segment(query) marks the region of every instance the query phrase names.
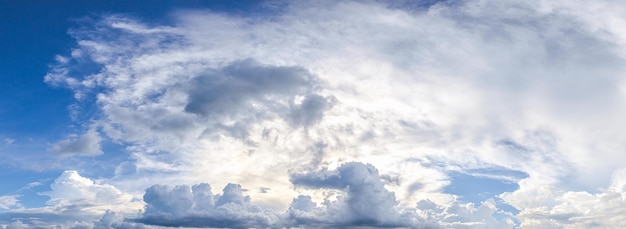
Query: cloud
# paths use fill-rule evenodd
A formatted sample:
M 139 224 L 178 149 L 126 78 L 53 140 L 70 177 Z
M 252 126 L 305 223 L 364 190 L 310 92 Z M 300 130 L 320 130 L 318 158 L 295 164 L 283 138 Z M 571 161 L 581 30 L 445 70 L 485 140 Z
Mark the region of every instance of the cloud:
M 313 189 L 328 188 L 341 190 L 342 194 L 338 196 L 336 201 L 325 200 L 321 207 L 317 207 L 310 197 L 301 195 L 293 200 L 289 212 L 291 219 L 298 225 L 353 226 L 388 227 L 439 228 L 513 228 L 516 224 L 512 213 L 503 211 L 498 209 L 493 199 L 482 202 L 477 208 L 473 203 L 465 203 L 457 201 L 450 202 L 445 205 L 439 205 L 427 199 L 420 200 L 415 208 L 399 206 L 394 194 L 386 189 L 382 178 L 378 173 L 377 169 L 371 165 L 357 162 L 350 162 L 342 165 L 335 170 L 325 170 L 291 175 L 294 185 Z
M 49 186 L 52 190 L 47 192 L 41 193 L 50 197 L 49 203 L 55 205 L 64 203 L 77 202 L 81 200 L 107 200 L 112 204 L 124 202 L 125 197 L 121 192 L 111 185 L 103 185 L 94 183 L 91 179 L 80 176 L 77 171 L 69 170 L 64 172 Z
M 292 183 L 297 186 L 316 189 L 325 188 L 338 189 L 346 192 L 334 206 L 327 206 L 328 210 L 328 219 L 317 219 L 318 221 L 338 225 L 398 227 L 407 226 L 409 222 L 403 222 L 400 214 L 396 208 L 397 202 L 393 193 L 384 188 L 384 184 L 375 167 L 360 163 L 355 162 L 344 164 L 335 170 L 330 171 L 326 170 L 302 174 L 292 174 L 291 179 Z M 305 202 L 307 198 L 299 198 L 291 204 L 295 204 L 293 210 L 306 210 L 310 207 L 301 208 L 305 206 L 311 205 Z
M 520 188 L 501 197 L 520 211 L 521 225 L 538 225 L 549 220 L 586 224 L 584 209 L 570 206 L 599 206 L 616 191 L 597 191 L 611 185 L 610 175 L 622 168 L 626 140 L 620 127 L 624 125 L 624 58 L 623 4 L 612 0 L 594 4 L 580 1 L 518 1 L 472 0 L 459 3 L 443 1 L 421 5 L 372 1 L 301 1 L 282 4 L 274 15 L 240 16 L 203 11 L 179 11 L 167 25 L 153 25 L 119 15 L 100 18 L 70 33 L 78 42 L 69 55 L 59 57 L 44 79 L 48 84 L 70 88 L 80 101 L 96 100 L 97 114 L 90 119 L 104 137 L 123 146 L 128 158 L 123 168 L 133 168 L 108 180 L 117 186 L 138 192 L 154 184 L 197 183 L 208 181 L 220 187 L 232 182 L 256 191 L 245 193 L 272 210 L 289 208 L 301 215 L 298 221 L 336 224 L 405 225 L 405 219 L 426 219 L 453 227 L 478 226 L 481 221 L 509 227 L 509 221 L 486 220 L 486 216 L 500 212 L 489 201 L 470 205 L 457 202 L 454 195 L 441 193 L 452 180 L 450 170 L 465 173 L 493 168 L 529 174 L 527 178 L 514 177 Z M 153 191 L 152 213 L 169 215 L 180 224 L 196 222 L 199 217 L 214 217 L 210 210 L 194 210 L 195 194 L 191 187 L 171 189 L 160 186 Z M 80 136 L 54 144 L 60 154 L 80 155 L 75 145 L 96 149 L 98 141 L 82 141 Z M 405 211 L 423 198 L 435 203 L 431 209 Z M 187 211 L 187 215 L 178 215 L 164 210 L 158 203 Z M 622 212 L 599 207 L 594 209 L 610 218 Z M 319 193 L 322 188 L 341 193 L 340 200 Z M 245 201 L 230 213 L 251 210 Z M 479 212 L 477 216 L 456 218 L 449 215 Z M 181 198 L 180 206 L 164 200 Z M 309 173 L 287 173 L 305 167 Z M 293 190 L 289 178 L 304 190 Z M 376 194 L 354 188 L 372 187 Z M 314 204 L 327 197 L 329 204 Z M 349 161 L 359 161 L 365 164 L 343 164 Z M 97 155 L 97 150 L 79 150 Z M 391 177 L 386 184 L 379 176 Z M 83 137 L 94 140 L 88 131 Z M 156 220 L 147 215 L 141 220 Z
M 6 196 L 0 196 L 0 209 L 10 209 L 16 207 L 20 207 L 19 200 L 18 202 L 19 195 L 8 195 Z
M 12 224 L 7 225 L 6 229 L 23 229 L 28 228 L 26 224 L 25 224 L 21 221 L 19 220 L 17 220 L 11 223 Z
M 99 184 L 88 178 L 83 177 L 76 171 L 69 170 L 63 172 L 50 186 L 51 191 L 43 192 L 38 194 L 51 198 L 46 202 L 46 206 L 38 208 L 22 208 L 10 209 L 0 213 L 0 220 L 9 220 L 14 221 L 13 223 L 26 225 L 31 228 L 40 226 L 63 225 L 89 225 L 93 226 L 93 222 L 101 218 L 104 214 L 110 210 L 122 213 L 129 216 L 136 214 L 144 204 L 138 201 L 134 201 L 131 195 L 123 193 L 111 185 L 105 184 Z M 15 203 L 19 205 L 19 201 Z
M 144 200 L 146 204 L 144 215 L 140 218 L 133 220 L 144 224 L 174 227 L 234 227 L 238 228 L 247 227 L 260 227 L 279 226 L 279 217 L 277 214 L 250 204 L 250 197 L 244 195 L 241 186 L 237 184 L 228 184 L 223 190 L 222 194 L 212 195 L 211 188 L 208 184 L 204 183 L 195 185 L 191 187 L 184 185 L 173 187 L 159 185 L 155 185 L 147 189 L 144 195 Z
M 513 205 L 513 206 L 523 210 L 516 216 L 521 222 L 520 226 L 526 228 L 600 227 L 621 227 L 626 226 L 624 215 L 626 213 L 625 202 L 626 193 L 623 185 L 625 180 L 624 169 L 621 169 L 614 172 L 611 185 L 601 191 L 596 193 L 592 193 L 584 191 L 569 191 L 553 192 L 549 190 L 555 187 L 545 186 L 533 187 L 531 183 L 523 182 L 521 184 L 530 187 L 512 192 L 502 194 L 501 197 Z
M 467 203 L 455 202 L 448 205 L 438 205 L 427 199 L 418 202 L 416 208 L 418 211 L 420 216 L 433 221 L 445 228 L 515 228 L 516 224 L 515 219 L 512 213 L 499 210 L 494 200 L 490 199 L 481 203 L 478 207 L 471 203 Z
M 124 229 L 138 229 L 149 228 L 144 225 L 128 221 L 125 214 L 121 214 L 110 210 L 107 210 L 100 220 L 93 222 L 93 229 L 105 229 L 109 228 Z
M 6 146 L 12 145 L 15 141 L 15 139 L 9 138 L 5 138 L 4 141 Z
M 339 190 L 339 195 L 328 195 L 322 203 L 315 203 L 311 196 L 299 195 L 293 199 L 288 210 L 282 213 L 255 205 L 239 184 L 227 184 L 221 194 L 213 194 L 209 184 L 203 183 L 191 186 L 181 185 L 173 187 L 162 185 L 155 185 L 147 189 L 143 197 L 146 205 L 142 216 L 131 220 L 142 224 L 175 227 L 299 227 L 387 227 L 436 228 L 440 227 L 457 228 L 469 228 L 478 226 L 482 228 L 513 228 L 515 224 L 512 219 L 512 214 L 498 210 L 493 200 L 486 201 L 477 207 L 470 203 L 466 204 L 457 202 L 451 203 L 447 206 L 441 206 L 429 200 L 423 200 L 418 203 L 416 208 L 405 208 L 398 205 L 393 192 L 387 190 L 376 168 L 371 165 L 357 162 L 348 162 L 333 170 L 323 170 L 292 174 L 292 182 L 297 187 L 304 187 L 309 190 Z
M 313 90 L 317 86 L 316 77 L 303 68 L 299 67 L 271 66 L 264 66 L 251 58 L 240 61 L 236 61 L 218 70 L 205 73 L 191 80 L 191 88 L 189 92 L 189 103 L 184 107 L 185 111 L 203 116 L 217 127 L 229 130 L 230 134 L 244 139 L 249 136 L 247 132 L 251 124 L 266 119 L 271 119 L 277 116 L 284 118 L 296 126 L 309 126 L 319 121 L 322 117 L 324 111 L 330 108 L 332 99 L 315 94 Z M 232 124 L 222 124 L 231 122 Z
M 103 154 L 103 151 L 101 150 L 100 143 L 103 140 L 95 130 L 90 130 L 82 136 L 78 137 L 73 137 L 57 142 L 50 148 L 59 155 L 64 157 L 71 156 L 95 156 Z

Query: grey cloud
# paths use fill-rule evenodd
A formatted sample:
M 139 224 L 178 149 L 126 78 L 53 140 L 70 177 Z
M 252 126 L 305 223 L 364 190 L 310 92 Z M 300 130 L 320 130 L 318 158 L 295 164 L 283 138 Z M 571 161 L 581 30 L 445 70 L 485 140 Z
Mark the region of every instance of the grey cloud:
M 339 208 L 336 215 L 329 214 L 330 219 L 324 219 L 338 225 L 374 226 L 387 227 L 394 227 L 407 226 L 409 222 L 401 217 L 400 213 L 396 207 L 397 203 L 394 193 L 389 191 L 384 187 L 384 183 L 377 170 L 374 166 L 356 162 L 353 162 L 344 164 L 335 170 L 323 170 L 314 172 L 299 174 L 293 174 L 290 179 L 294 185 L 314 189 L 326 188 L 337 189 L 345 191 L 345 195 L 340 202 L 332 204 L 338 206 L 327 206 L 328 209 Z M 294 201 L 296 205 L 294 209 L 298 210 L 307 205 L 305 199 Z
M 336 201 L 325 201 L 319 208 L 309 196 L 299 196 L 292 201 L 289 211 L 289 218 L 292 225 L 314 225 L 326 227 L 349 227 L 353 226 L 376 227 L 448 228 L 513 228 L 515 224 L 510 214 L 498 209 L 495 203 L 492 199 L 486 201 L 477 206 L 471 203 L 454 202 L 445 207 L 428 200 L 423 200 L 417 203 L 417 208 L 402 208 L 397 205 L 394 193 L 387 190 L 384 186 L 384 180 L 375 167 L 371 165 L 358 162 L 350 162 L 342 165 L 335 170 L 323 169 L 319 171 L 291 175 L 291 180 L 294 185 L 314 189 L 327 188 L 338 189 L 344 192 Z
M 212 208 L 214 205 L 214 199 L 210 185 L 206 183 L 196 185 L 192 186 L 192 190 L 194 199 L 194 202 L 193 209 L 198 211 L 206 208 Z
M 300 104 L 291 104 L 291 112 L 289 113 L 289 117 L 294 125 L 307 127 L 312 125 L 318 122 L 322 119 L 324 112 L 332 107 L 336 101 L 334 97 L 324 97 L 316 94 L 312 94 L 306 96 Z
M 143 197 L 144 201 L 147 203 L 145 211 L 147 215 L 154 214 L 167 214 L 176 217 L 183 214 L 193 206 L 194 199 L 190 187 L 186 186 L 177 186 L 171 189 L 166 186 L 159 185 L 155 185 L 147 189 Z
M 125 215 L 109 210 L 107 210 L 100 220 L 93 223 L 93 229 L 106 229 L 110 228 L 121 229 L 140 229 L 147 228 L 142 224 L 127 221 Z
M 336 201 L 326 202 L 319 208 L 309 196 L 301 195 L 294 199 L 288 211 L 282 214 L 258 207 L 252 204 L 249 196 L 244 195 L 242 188 L 237 184 L 227 184 L 221 194 L 212 194 L 210 184 L 199 184 L 191 187 L 184 185 L 172 187 L 161 185 L 155 185 L 147 189 L 143 199 L 147 203 L 143 216 L 132 221 L 150 225 L 178 227 L 227 227 L 231 228 L 252 227 L 309 226 L 318 227 L 348 227 L 353 226 L 376 227 L 421 227 L 425 225 L 423 220 L 418 217 L 400 213 L 398 209 L 394 194 L 384 188 L 384 183 L 377 171 L 372 165 L 354 162 L 344 164 L 336 170 L 327 170 L 293 175 L 291 179 L 294 185 L 315 189 L 337 189 L 346 192 Z M 416 221 L 421 223 L 413 225 Z
M 91 130 L 83 135 L 77 138 L 76 137 L 63 140 L 54 144 L 51 149 L 58 154 L 62 156 L 72 156 L 76 155 L 83 156 L 94 156 L 99 155 L 103 153 L 100 147 L 100 141 L 102 140 L 98 133 L 95 130 Z
M 248 59 L 241 61 L 235 62 L 218 71 L 211 72 L 204 76 L 197 77 L 193 83 L 194 87 L 190 93 L 190 101 L 185 108 L 186 111 L 198 114 L 210 116 L 214 115 L 225 114 L 232 112 L 241 106 L 253 106 L 255 102 L 259 102 L 261 106 L 267 103 L 277 103 L 271 100 L 273 97 L 284 98 L 281 96 L 288 96 L 288 98 L 296 94 L 306 93 L 310 88 L 311 81 L 313 76 L 304 69 L 295 67 L 280 67 L 264 66 L 252 59 Z M 267 104 L 270 108 L 273 104 Z
M 374 166 L 357 162 L 349 162 L 333 170 L 326 169 L 292 175 L 293 185 L 315 190 L 336 189 L 340 194 L 336 200 L 327 199 L 321 203 L 315 203 L 310 196 L 300 195 L 294 198 L 288 210 L 284 212 L 277 212 L 254 205 L 239 184 L 227 184 L 221 193 L 214 194 L 210 185 L 206 183 L 174 186 L 154 185 L 146 189 L 143 199 L 146 205 L 140 216 L 128 212 L 122 213 L 106 210 L 95 218 L 92 212 L 82 216 L 80 212 L 96 207 L 95 203 L 105 203 L 121 205 L 130 203 L 118 200 L 122 194 L 112 186 L 94 184 L 91 180 L 81 177 L 74 171 L 68 171 L 61 175 L 50 188 L 54 191 L 47 193 L 52 199 L 48 204 L 56 204 L 53 208 L 36 212 L 23 212 L 17 211 L 0 214 L 0 220 L 32 228 L 53 223 L 64 228 L 112 228 L 201 227 L 236 228 L 265 227 L 311 227 L 316 228 L 339 227 L 388 227 L 439 228 L 438 224 L 452 228 L 461 228 L 482 225 L 505 229 L 509 221 L 497 220 L 491 216 L 497 211 L 493 202 L 487 202 L 478 207 L 458 202 L 444 207 L 428 201 L 423 201 L 417 204 L 418 208 L 405 208 L 398 206 L 393 193 L 385 189 L 383 179 Z M 85 201 L 88 197 L 96 200 Z
M 243 137 L 247 135 L 248 126 L 256 121 L 268 119 L 278 116 L 285 119 L 296 126 L 309 126 L 318 122 L 322 117 L 324 112 L 332 106 L 334 97 L 325 97 L 315 93 L 318 79 L 304 68 L 300 67 L 266 66 L 253 59 L 247 59 L 234 62 L 220 69 L 209 71 L 203 75 L 195 78 L 190 82 L 189 102 L 185 107 L 185 111 L 203 116 L 209 119 L 222 121 L 227 120 L 236 120 L 234 124 L 226 125 L 222 124 L 221 128 L 231 132 L 234 136 Z
M 159 185 L 155 185 L 147 189 L 144 198 L 146 205 L 144 215 L 140 218 L 134 219 L 134 221 L 150 225 L 169 226 L 202 227 L 233 227 L 237 228 L 246 227 L 264 227 L 275 225 L 280 222 L 278 215 L 272 212 L 250 204 L 250 198 L 244 195 L 240 185 L 236 184 L 228 184 L 223 190 L 222 194 L 213 195 L 209 184 L 199 184 L 191 187 L 184 185 L 173 187 Z
M 312 200 L 310 196 L 299 195 L 297 198 L 293 199 L 293 200 L 290 207 L 293 209 L 307 212 L 312 210 L 316 208 L 317 206 Z

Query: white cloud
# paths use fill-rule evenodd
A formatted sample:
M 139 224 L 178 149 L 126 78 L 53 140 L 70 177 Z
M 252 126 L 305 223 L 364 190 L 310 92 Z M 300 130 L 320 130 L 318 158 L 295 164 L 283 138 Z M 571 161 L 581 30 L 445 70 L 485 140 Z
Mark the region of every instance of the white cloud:
M 610 186 L 598 193 L 592 193 L 584 191 L 567 191 L 555 192 L 550 189 L 559 189 L 556 187 L 546 185 L 535 187 L 526 187 L 511 193 L 506 193 L 501 196 L 514 206 L 523 210 L 516 216 L 521 222 L 521 227 L 526 228 L 565 228 L 569 227 L 602 228 L 617 228 L 626 226 L 624 214 L 626 213 L 626 193 L 623 186 L 624 182 L 624 169 L 620 169 L 615 172 Z M 525 186 L 530 184 L 522 181 L 521 185 Z
M 130 157 L 116 177 L 109 179 L 112 184 L 135 193 L 156 183 L 168 184 L 210 182 L 218 187 L 234 181 L 253 190 L 271 190 L 246 193 L 261 206 L 283 210 L 301 190 L 292 190 L 288 170 L 318 171 L 325 166 L 333 169 L 348 161 L 361 161 L 376 166 L 381 174 L 395 179 L 388 184 L 374 182 L 381 194 L 397 193 L 399 198 L 383 197 L 380 207 L 411 206 L 421 199 L 430 199 L 440 210 L 423 212 L 440 223 L 457 227 L 470 226 L 448 221 L 442 215 L 476 211 L 488 214 L 498 211 L 488 202 L 475 206 L 455 203 L 454 198 L 440 192 L 449 182 L 446 168 L 457 165 L 457 170 L 498 167 L 526 172 L 529 177 L 520 181 L 520 189 L 502 197 L 520 210 L 522 225 L 530 225 L 556 208 L 568 219 L 586 214 L 574 206 L 574 199 L 585 199 L 588 207 L 601 205 L 611 192 L 596 191 L 611 184 L 610 176 L 623 166 L 626 139 L 620 127 L 624 125 L 624 37 L 622 4 L 611 0 L 593 4 L 580 1 L 517 1 L 474 0 L 461 3 L 441 2 L 427 8 L 400 9 L 379 2 L 329 1 L 302 1 L 289 3 L 271 18 L 234 16 L 201 11 L 180 11 L 170 26 L 152 26 L 120 16 L 106 17 L 96 22 L 93 29 L 74 30 L 71 34 L 79 41 L 71 57 L 64 57 L 46 75 L 46 82 L 71 88 L 77 98 L 95 97 L 100 112 L 92 120 L 103 135 L 127 147 Z M 80 137 L 59 142 L 52 149 L 62 154 L 95 155 L 100 153 L 98 132 L 92 131 Z M 314 209 L 304 194 L 294 202 L 296 209 Z M 82 72 L 81 62 L 102 67 L 94 72 Z M 395 211 L 373 211 L 366 219 L 381 220 L 379 213 Z M 608 217 L 622 212 L 596 208 Z M 469 222 L 483 222 L 480 215 L 463 219 Z M 311 201 L 317 201 L 321 193 L 311 190 Z M 358 208 L 345 219 L 359 219 Z M 510 222 L 492 221 L 501 226 L 508 226 Z M 348 192 L 346 201 L 358 194 Z
M 40 195 L 48 196 L 50 198 L 44 207 L 36 208 L 16 208 L 0 213 L 0 221 L 11 220 L 15 224 L 21 224 L 31 227 L 60 225 L 72 225 L 76 226 L 83 225 L 93 226 L 93 222 L 99 219 L 107 212 L 111 210 L 130 216 L 135 216 L 144 205 L 141 201 L 134 200 L 131 195 L 123 193 L 113 186 L 106 184 L 99 184 L 88 178 L 82 177 L 75 171 L 64 171 L 50 186 L 51 191 L 40 193 Z M 10 204 L 20 206 L 19 202 L 14 201 Z
M 8 195 L 6 196 L 0 196 L 0 209 L 6 210 L 7 209 L 15 208 L 16 207 L 20 207 L 19 200 L 18 202 L 19 195 Z
M 494 200 L 492 199 L 485 201 L 478 206 L 476 206 L 472 203 L 464 203 L 454 202 L 447 205 L 438 205 L 427 199 L 419 201 L 416 207 L 418 214 L 428 220 L 438 223 L 441 227 L 448 228 L 515 228 L 516 225 L 515 218 L 512 213 L 503 211 L 498 209 Z
M 121 214 L 113 211 L 107 210 L 100 220 L 93 223 L 93 229 L 106 229 L 110 228 L 123 229 L 135 229 L 154 228 L 158 227 L 152 227 L 141 224 L 128 221 L 125 214 Z
M 13 222 L 8 225 L 7 225 L 6 229 L 23 229 L 28 228 L 26 224 L 25 224 L 21 221 L 19 220 L 17 220 Z

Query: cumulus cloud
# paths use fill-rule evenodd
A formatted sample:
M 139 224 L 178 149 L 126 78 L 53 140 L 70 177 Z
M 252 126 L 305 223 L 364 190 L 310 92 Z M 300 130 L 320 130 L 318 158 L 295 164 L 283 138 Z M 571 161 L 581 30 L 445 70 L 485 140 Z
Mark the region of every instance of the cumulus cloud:
M 476 204 L 470 203 L 454 202 L 446 205 L 438 205 L 427 199 L 418 202 L 416 206 L 418 214 L 426 219 L 430 220 L 445 228 L 516 228 L 517 223 L 514 215 L 510 212 L 506 212 L 498 209 L 494 200 L 490 199 L 481 203 L 478 207 L 474 205 Z
M 513 228 L 515 224 L 512 219 L 512 214 L 497 209 L 493 200 L 489 200 L 476 207 L 472 204 L 451 203 L 447 206 L 439 205 L 429 200 L 423 200 L 418 203 L 416 208 L 405 208 L 398 205 L 394 193 L 385 188 L 383 181 L 376 168 L 371 165 L 357 162 L 348 162 L 332 170 L 327 169 L 292 174 L 291 180 L 296 187 L 301 187 L 311 190 L 337 190 L 339 195 L 328 194 L 323 202 L 315 203 L 312 197 L 307 195 L 299 195 L 293 199 L 288 210 L 283 213 L 255 205 L 239 184 L 227 184 L 221 193 L 213 194 L 209 184 L 203 183 L 191 186 L 181 185 L 173 187 L 162 185 L 155 185 L 147 189 L 143 197 L 146 204 L 142 217 L 131 220 L 142 224 L 175 227 L 311 227 L 384 227 L 437 228 L 441 227 L 452 228 Z
M 555 187 L 546 186 L 540 187 L 533 187 L 531 183 L 527 182 L 523 182 L 520 184 L 531 187 L 500 195 L 514 206 L 523 210 L 516 216 L 521 222 L 521 227 L 526 228 L 552 228 L 585 227 L 607 228 L 614 227 L 624 227 L 626 209 L 625 205 L 626 199 L 626 191 L 623 186 L 625 179 L 623 168 L 614 172 L 611 184 L 606 188 L 600 192 L 594 193 L 583 191 L 569 191 L 553 192 L 549 189 L 555 189 Z
M 621 212 L 599 207 L 620 188 L 597 191 L 611 184 L 610 176 L 622 167 L 626 138 L 619 127 L 625 124 L 624 42 L 624 4 L 610 0 L 598 3 L 533 0 L 527 1 L 472 0 L 459 3 L 444 1 L 428 4 L 370 1 L 301 1 L 282 4 L 276 14 L 247 17 L 201 11 L 177 12 L 168 25 L 152 25 L 118 15 L 100 18 L 70 33 L 78 43 L 67 56 L 60 56 L 44 80 L 50 84 L 70 88 L 79 100 L 94 99 L 99 113 L 89 119 L 104 136 L 124 146 L 130 160 L 122 166 L 133 168 L 109 181 L 136 192 L 157 183 L 199 183 L 208 177 L 213 184 L 230 187 L 228 193 L 240 193 L 226 183 L 238 183 L 253 190 L 247 194 L 261 205 L 279 209 L 289 207 L 301 217 L 295 222 L 377 225 L 407 225 L 407 219 L 425 219 L 452 227 L 480 226 L 486 223 L 508 228 L 511 221 L 484 218 L 499 212 L 491 202 L 471 204 L 458 203 L 453 196 L 441 192 L 451 181 L 448 169 L 474 171 L 494 167 L 524 172 L 529 177 L 519 180 L 519 189 L 501 197 L 519 210 L 521 225 L 540 225 L 546 221 L 586 225 L 587 220 L 605 213 L 607 222 L 619 221 Z M 262 225 L 271 225 L 273 218 L 264 218 L 246 201 L 216 206 L 218 199 L 206 189 L 154 186 L 146 200 L 149 205 L 142 220 L 157 220 L 157 215 L 166 215 L 181 224 L 196 222 L 201 217 L 215 217 L 214 212 L 249 214 Z M 93 155 L 100 154 L 98 132 L 88 132 L 83 136 L 59 142 L 52 147 L 61 155 Z M 318 206 L 319 188 L 341 192 L 340 197 Z M 435 204 L 428 209 L 405 211 L 424 198 Z M 597 216 L 571 206 L 597 206 Z M 210 209 L 197 208 L 196 194 L 207 196 L 201 198 Z M 288 174 L 291 169 L 306 168 L 313 172 Z M 162 206 L 180 209 L 189 214 L 177 215 Z M 473 217 L 450 217 L 450 215 L 479 212 Z M 291 189 L 293 183 L 307 192 L 298 198 L 300 190 Z M 342 164 L 348 161 L 361 161 L 367 164 Z M 181 200 L 173 204 L 169 198 Z
M 140 229 L 149 228 L 142 224 L 136 223 L 130 221 L 125 217 L 129 217 L 125 214 L 123 214 L 109 210 L 107 210 L 103 216 L 97 221 L 93 223 L 93 229 L 105 229 L 109 228 L 124 229 Z
M 110 210 L 116 211 L 129 216 L 136 214 L 142 208 L 143 204 L 139 201 L 135 201 L 131 195 L 123 193 L 111 185 L 105 184 L 99 184 L 88 178 L 83 177 L 76 171 L 69 170 L 62 173 L 50 186 L 51 191 L 43 192 L 39 194 L 50 198 L 44 207 L 36 208 L 21 208 L 11 209 L 4 212 L 0 213 L 0 220 L 16 220 L 12 224 L 21 225 L 25 225 L 30 228 L 45 226 L 53 226 L 72 225 L 81 228 L 88 224 L 89 228 L 93 227 L 93 222 L 99 219 Z
M 249 227 L 259 227 L 280 226 L 279 216 L 275 213 L 250 204 L 250 197 L 244 195 L 241 186 L 237 184 L 227 184 L 222 193 L 213 195 L 209 184 L 203 183 L 191 187 L 184 185 L 172 187 L 159 185 L 155 185 L 147 189 L 143 197 L 146 204 L 144 215 L 134 221 L 152 225 L 179 227 L 234 227 L 238 228 Z
M 320 208 L 314 203 L 310 196 L 299 196 L 293 200 L 289 210 L 290 218 L 298 225 L 353 226 L 388 227 L 437 228 L 441 227 L 448 228 L 514 228 L 516 224 L 512 213 L 503 211 L 497 208 L 493 199 L 487 200 L 476 207 L 473 203 L 466 203 L 453 201 L 443 205 L 437 204 L 427 199 L 418 201 L 415 208 L 399 206 L 394 193 L 387 190 L 377 169 L 371 165 L 357 162 L 351 162 L 342 165 L 335 170 L 324 170 L 313 172 L 292 175 L 292 182 L 297 186 L 316 189 L 324 188 L 337 189 L 342 191 L 335 201 L 325 200 Z
M 377 171 L 372 165 L 353 162 L 344 164 L 335 170 L 330 171 L 326 170 L 302 174 L 293 174 L 290 179 L 294 185 L 304 187 L 316 189 L 325 188 L 337 189 L 345 191 L 345 196 L 341 196 L 336 203 L 329 204 L 326 218 L 312 219 L 315 221 L 338 225 L 400 227 L 409 225 L 407 221 L 403 221 L 400 214 L 396 208 L 397 202 L 393 193 L 384 188 L 384 184 Z M 312 210 L 306 197 L 298 197 L 292 204 L 292 209 L 306 212 Z M 304 225 L 307 224 L 305 220 Z
M 221 193 L 213 194 L 210 184 L 204 183 L 191 186 L 183 185 L 176 186 L 154 185 L 145 190 L 143 197 L 145 204 L 143 211 L 138 211 L 143 204 L 132 199 L 130 195 L 122 193 L 112 185 L 98 184 L 92 180 L 81 176 L 75 171 L 66 171 L 50 185 L 51 191 L 40 194 L 51 197 L 46 207 L 26 209 L 22 208 L 11 210 L 0 214 L 0 220 L 12 222 L 6 228 L 27 228 L 56 225 L 65 228 L 141 228 L 166 227 L 293 227 L 304 226 L 327 227 L 350 227 L 354 226 L 367 227 L 456 228 L 511 228 L 514 224 L 509 213 L 497 209 L 493 200 L 489 200 L 476 207 L 472 204 L 453 202 L 444 207 L 429 200 L 419 201 L 416 208 L 399 206 L 394 193 L 385 188 L 383 180 L 374 166 L 357 162 L 348 162 L 335 169 L 327 169 L 292 174 L 292 181 L 295 186 L 327 193 L 324 202 L 316 203 L 309 195 L 300 195 L 293 199 L 287 211 L 278 211 L 255 205 L 239 184 L 227 184 Z M 325 191 L 337 189 L 338 193 Z
M 51 191 L 41 193 L 50 197 L 49 204 L 54 205 L 75 204 L 84 200 L 87 201 L 103 201 L 105 200 L 112 205 L 124 203 L 128 201 L 128 197 L 111 185 L 101 184 L 96 184 L 93 180 L 81 176 L 77 171 L 70 170 L 64 172 L 50 185 Z

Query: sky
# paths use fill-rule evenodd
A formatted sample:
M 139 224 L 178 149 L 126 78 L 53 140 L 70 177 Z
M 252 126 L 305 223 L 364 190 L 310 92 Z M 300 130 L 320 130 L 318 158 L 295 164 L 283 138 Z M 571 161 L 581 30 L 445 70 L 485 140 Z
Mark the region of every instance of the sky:
M 478 0 L 456 1 L 437 0 L 205 1 L 16 1 L 0 0 L 0 228 L 246 228 L 250 227 L 477 228 L 626 228 L 626 135 L 622 134 L 626 121 L 626 3 L 610 0 L 589 1 L 569 0 Z

